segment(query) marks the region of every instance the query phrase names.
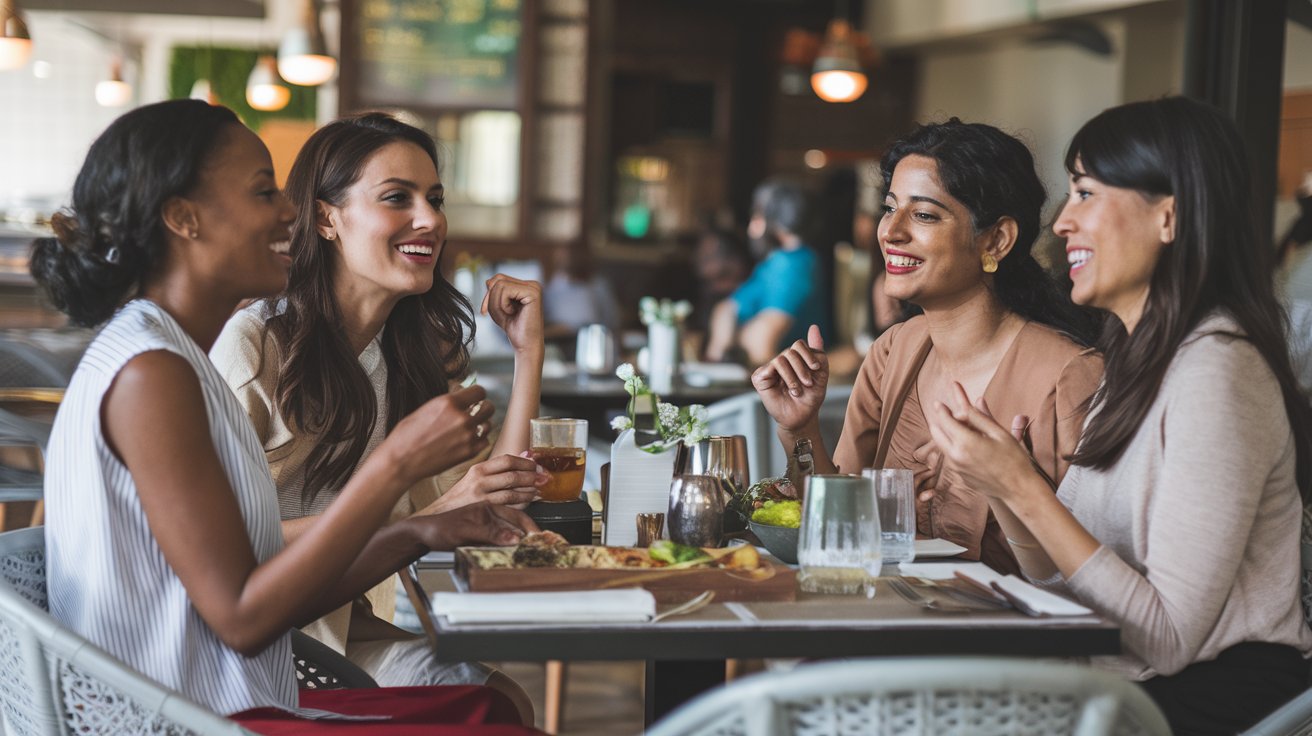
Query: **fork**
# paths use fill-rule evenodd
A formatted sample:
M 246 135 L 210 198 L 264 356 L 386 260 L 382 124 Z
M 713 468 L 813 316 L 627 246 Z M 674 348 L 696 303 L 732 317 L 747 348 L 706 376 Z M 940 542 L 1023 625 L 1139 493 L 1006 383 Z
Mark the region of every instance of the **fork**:
M 905 582 L 897 578 L 888 578 L 889 586 L 905 600 L 910 603 L 923 609 L 946 613 L 965 613 L 978 612 L 984 609 L 956 604 L 942 602 L 927 597 L 915 590 Z
M 706 591 L 679 605 L 658 614 L 653 617 L 649 623 L 655 623 L 674 616 L 690 613 L 702 609 L 711 603 L 715 596 L 714 591 Z

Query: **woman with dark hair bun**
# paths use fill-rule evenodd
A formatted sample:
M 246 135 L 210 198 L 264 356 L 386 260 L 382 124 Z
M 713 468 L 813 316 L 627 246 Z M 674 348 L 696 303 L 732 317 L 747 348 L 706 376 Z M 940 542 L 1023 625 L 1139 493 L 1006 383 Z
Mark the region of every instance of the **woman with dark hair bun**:
M 427 133 L 380 112 L 335 120 L 314 133 L 300 150 L 288 178 L 288 194 L 298 212 L 290 242 L 291 269 L 286 294 L 250 305 L 233 316 L 216 341 L 210 355 L 251 418 L 273 474 L 286 537 L 293 540 L 329 506 L 386 435 L 416 406 L 449 392 L 468 373 L 468 343 L 474 338 L 471 305 L 437 270 L 446 242 L 447 224 L 435 143 Z M 521 504 L 534 500 L 549 476 L 529 457 L 529 419 L 537 414 L 544 349 L 540 285 L 497 274 L 489 282 L 483 309 L 504 330 L 516 352 L 516 373 L 505 421 L 489 449 L 493 458 L 472 466 L 460 464 L 439 477 L 421 479 L 391 511 L 392 520 L 445 510 L 472 503 Z M 383 685 L 491 684 L 509 694 L 531 722 L 532 702 L 507 676 L 475 663 L 440 663 L 433 658 L 426 640 L 391 625 L 396 577 L 389 578 L 364 597 L 303 628 L 306 632 L 350 658 Z
M 992 503 L 1030 578 L 1069 593 L 1121 626 L 1124 654 L 1097 662 L 1140 682 L 1163 709 L 1176 733 L 1232 733 L 1243 730 L 1307 687 L 1312 638 L 1299 597 L 1301 508 L 1312 493 L 1312 412 L 1294 380 L 1285 339 L 1286 320 L 1274 294 L 1269 246 L 1259 241 L 1244 145 L 1233 123 L 1208 105 L 1179 97 L 1112 107 L 1085 124 L 1067 148 L 1070 196 L 1053 229 L 1065 239 L 1075 301 L 1110 313 L 1102 340 L 1107 368 L 1070 470 L 1055 496 L 1031 468 L 1026 453 L 993 417 L 1007 422 L 1014 412 L 968 399 L 979 392 L 960 387 L 933 412 L 933 436 L 955 470 Z
M 45 484 L 47 577 L 52 616 L 146 676 L 221 714 L 267 722 L 270 711 L 241 715 L 250 709 L 314 707 L 341 713 L 395 714 L 389 722 L 336 722 L 333 730 L 382 732 L 416 723 L 520 723 L 518 712 L 499 692 L 478 687 L 298 693 L 289 629 L 334 609 L 430 550 L 470 543 L 511 544 L 535 525 L 519 511 L 481 503 L 381 527 L 393 505 L 412 484 L 481 452 L 492 409 L 476 386 L 422 403 L 397 424 L 314 525 L 285 547 L 269 468 L 246 413 L 205 354 L 240 301 L 277 294 L 287 285 L 289 235 L 295 211 L 276 186 L 270 155 L 260 140 L 227 110 L 189 99 L 145 106 L 121 116 L 93 143 L 73 189 L 72 208 L 56 218 L 56 236 L 35 244 L 31 271 L 54 303 L 83 325 L 105 325 L 85 353 L 69 385 L 52 431 Z
M 861 366 L 832 462 L 821 437 L 818 418 L 830 371 L 820 332 L 814 329 L 752 375 L 753 384 L 779 428 L 779 438 L 791 452 L 802 439 L 811 442 L 816 473 L 858 473 L 869 467 L 913 469 L 915 475 L 918 534 L 950 540 L 967 548 L 964 558 L 980 560 L 1005 573 L 1018 570 L 1014 553 L 987 503 L 959 474 L 947 469 L 930 436 L 926 409 L 949 397 L 954 383 L 963 383 L 998 407 L 1032 418 L 1021 430 L 1032 445 L 1035 463 L 1056 482 L 1063 477 L 1084 420 L 1084 406 L 1101 376 L 1101 359 L 1085 347 L 1093 322 L 1071 304 L 1031 255 L 1045 195 L 1026 145 L 992 126 L 951 121 L 921 126 L 888 149 L 881 164 L 886 188 L 877 238 L 886 264 L 885 294 L 918 305 L 924 314 L 890 328 L 875 341 Z

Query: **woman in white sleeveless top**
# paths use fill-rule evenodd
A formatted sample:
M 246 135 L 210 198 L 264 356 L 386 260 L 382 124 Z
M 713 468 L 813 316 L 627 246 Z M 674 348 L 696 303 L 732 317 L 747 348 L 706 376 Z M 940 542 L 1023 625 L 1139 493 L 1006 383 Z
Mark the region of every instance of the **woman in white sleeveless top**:
M 46 485 L 49 592 L 53 616 L 145 674 L 224 715 L 256 708 L 309 706 L 343 712 L 406 714 L 388 723 L 440 723 L 455 697 L 460 723 L 518 722 L 510 702 L 483 687 L 427 688 L 418 693 L 373 692 L 370 706 L 360 708 L 349 691 L 328 691 L 298 698 L 287 631 L 334 608 L 430 549 L 477 542 L 512 543 L 533 523 L 516 510 L 480 504 L 379 528 L 402 493 L 414 483 L 482 450 L 491 409 L 477 386 L 426 403 L 397 425 L 315 525 L 285 549 L 269 470 L 245 414 L 205 354 L 239 301 L 276 294 L 287 282 L 286 242 L 294 211 L 276 187 L 268 150 L 230 111 L 187 99 L 141 107 L 119 118 L 93 144 L 74 187 L 72 210 L 54 218 L 55 237 L 37 241 L 31 271 L 54 303 L 80 325 L 106 324 L 77 369 L 53 429 Z M 468 708 L 470 698 L 487 700 L 488 708 Z M 435 705 L 416 712 L 415 696 Z

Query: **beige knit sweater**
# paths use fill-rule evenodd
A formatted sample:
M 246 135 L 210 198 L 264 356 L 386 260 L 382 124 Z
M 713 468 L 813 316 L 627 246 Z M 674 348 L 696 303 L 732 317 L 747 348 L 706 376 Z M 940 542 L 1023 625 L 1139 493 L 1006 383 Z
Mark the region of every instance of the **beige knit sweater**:
M 283 521 L 322 513 L 342 489 L 337 488 L 322 490 L 312 499 L 304 499 L 305 462 L 319 438 L 294 431 L 279 414 L 274 398 L 281 357 L 272 337 L 267 338 L 264 322 L 264 302 L 258 302 L 234 313 L 212 348 L 209 355 L 249 415 L 265 451 L 277 489 L 280 513 Z M 347 639 L 366 640 L 377 638 L 386 627 L 368 627 L 368 619 L 375 616 L 389 623 L 394 614 L 396 577 L 392 576 L 361 598 L 302 628 L 310 635 L 344 654 Z M 387 366 L 381 352 L 380 341 L 375 337 L 358 358 L 376 393 L 378 417 L 362 460 L 374 451 L 385 435 Z M 462 477 L 470 465 L 486 457 L 480 457 L 413 486 L 392 509 L 391 521 L 403 518 L 433 502 Z
M 1281 391 L 1269 366 L 1231 318 L 1215 315 L 1204 320 L 1176 353 L 1157 396 L 1122 457 L 1106 472 L 1073 465 L 1059 488 L 1058 497 L 1102 545 L 1064 584 L 1079 600 L 1122 626 L 1123 655 L 1097 659 L 1097 663 L 1137 680 L 1174 673 L 1195 662 L 1211 660 L 1229 646 L 1248 641 L 1290 644 L 1306 655 L 1312 652 L 1312 631 L 1305 625 L 1299 597 L 1301 503 L 1295 482 L 1295 449 Z

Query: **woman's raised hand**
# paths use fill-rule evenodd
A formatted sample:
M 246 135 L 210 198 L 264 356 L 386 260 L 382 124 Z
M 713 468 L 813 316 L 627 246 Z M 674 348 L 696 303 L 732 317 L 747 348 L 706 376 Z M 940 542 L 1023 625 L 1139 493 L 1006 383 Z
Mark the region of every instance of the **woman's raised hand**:
M 521 455 L 504 454 L 474 465 L 461 479 L 436 501 L 419 513 L 433 513 L 450 510 L 462 506 L 482 502 L 498 505 L 526 504 L 538 498 L 540 487 L 550 481 L 551 475 L 525 453 Z
M 486 390 L 480 386 L 474 385 L 431 399 L 399 422 L 379 448 L 409 484 L 451 468 L 471 458 L 489 445 L 487 437 L 494 408 L 486 399 Z
M 811 325 L 806 342 L 799 340 L 754 372 L 751 380 L 767 411 L 785 431 L 798 431 L 816 419 L 825 396 L 829 372 L 829 364 L 819 326 Z
M 502 274 L 496 274 L 486 282 L 487 289 L 480 309 L 481 313 L 489 315 L 497 326 L 503 330 L 515 351 L 520 353 L 543 350 L 544 320 L 542 308 L 542 292 L 540 283 L 516 279 Z

